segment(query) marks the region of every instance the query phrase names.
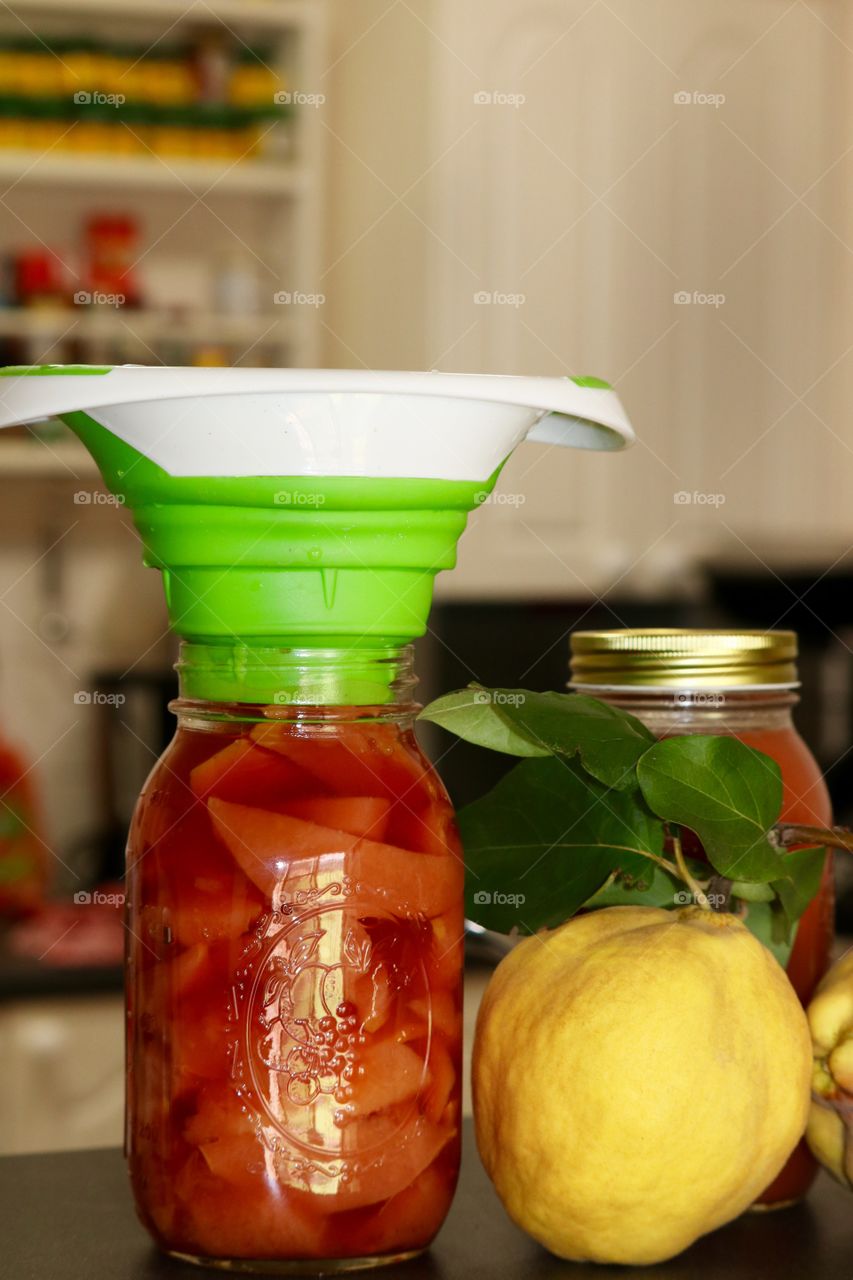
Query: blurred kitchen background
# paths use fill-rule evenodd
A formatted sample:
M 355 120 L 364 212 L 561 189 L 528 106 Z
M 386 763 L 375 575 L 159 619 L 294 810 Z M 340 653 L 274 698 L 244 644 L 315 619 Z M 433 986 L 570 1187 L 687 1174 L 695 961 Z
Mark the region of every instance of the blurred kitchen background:
M 464 0 L 21 0 L 0 8 L 0 364 L 46 362 L 336 366 L 601 375 L 615 383 L 638 430 L 639 445 L 623 455 L 579 455 L 525 445 L 505 469 L 497 494 L 473 516 L 455 574 L 440 582 L 430 632 L 418 648 L 423 698 L 468 682 L 562 688 L 573 625 L 793 626 L 802 638 L 800 726 L 825 768 L 840 822 L 852 820 L 853 722 L 853 433 L 849 424 L 853 370 L 853 11 L 840 0 Z M 48 866 L 54 894 L 100 893 L 82 926 L 73 911 L 19 922 L 0 970 L 0 1151 L 119 1141 L 122 1056 L 118 910 L 125 830 L 138 788 L 169 735 L 174 653 L 157 575 L 144 569 L 128 515 L 108 499 L 86 454 L 60 426 L 44 424 L 0 437 L 0 730 L 0 782 L 16 799 L 9 832 Z M 490 762 L 460 746 L 440 766 L 457 802 L 469 800 L 490 781 Z M 0 905 L 14 909 L 14 891 L 0 883 Z

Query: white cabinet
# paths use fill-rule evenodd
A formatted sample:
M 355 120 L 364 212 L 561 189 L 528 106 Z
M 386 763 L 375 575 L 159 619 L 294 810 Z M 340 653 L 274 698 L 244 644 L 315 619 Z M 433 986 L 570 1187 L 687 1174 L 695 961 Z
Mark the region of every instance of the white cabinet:
M 124 1012 L 121 994 L 23 1000 L 0 1005 L 0 1155 L 121 1145 L 123 1134 L 124 1079 Z
M 336 161 L 335 266 L 330 279 L 349 286 L 348 302 L 334 300 L 335 360 L 511 373 L 598 374 L 615 381 L 636 424 L 641 443 L 625 456 L 568 455 L 530 445 L 517 451 L 501 480 L 501 490 L 524 501 L 488 505 L 476 513 L 460 548 L 460 569 L 438 580 L 442 595 L 594 595 L 621 581 L 622 589 L 677 588 L 695 561 L 724 556 L 751 565 L 799 554 L 832 560 L 849 545 L 853 444 L 848 423 L 853 377 L 853 261 L 848 191 L 853 173 L 850 100 L 853 12 L 831 0 L 792 5 L 786 0 L 645 0 L 537 0 L 435 0 L 412 11 L 367 0 L 336 15 L 349 111 L 336 127 L 348 146 L 330 145 Z M 377 100 L 386 107 L 392 85 L 396 110 L 376 126 Z

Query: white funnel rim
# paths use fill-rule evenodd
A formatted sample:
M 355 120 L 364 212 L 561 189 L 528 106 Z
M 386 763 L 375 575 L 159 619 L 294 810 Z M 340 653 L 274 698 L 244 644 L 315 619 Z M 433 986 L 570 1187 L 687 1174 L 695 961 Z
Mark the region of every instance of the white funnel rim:
M 616 392 L 606 385 L 587 385 L 586 379 L 457 373 L 361 370 L 201 368 L 125 365 L 105 369 L 76 366 L 36 366 L 26 371 L 6 370 L 0 380 L 0 428 L 98 408 L 224 396 L 309 394 L 435 397 L 439 399 L 499 404 L 528 410 L 534 416 L 526 439 L 569 447 L 615 451 L 633 443 L 635 435 Z

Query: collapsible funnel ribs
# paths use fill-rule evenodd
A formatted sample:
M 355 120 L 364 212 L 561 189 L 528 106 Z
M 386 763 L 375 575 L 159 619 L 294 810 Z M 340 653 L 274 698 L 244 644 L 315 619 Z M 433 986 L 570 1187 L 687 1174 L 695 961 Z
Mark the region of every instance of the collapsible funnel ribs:
M 634 439 L 616 392 L 598 379 L 539 378 L 399 372 L 56 366 L 0 369 L 0 427 L 57 417 L 67 423 L 92 453 L 109 488 L 131 507 L 147 564 L 162 570 L 172 628 L 186 639 L 294 646 L 400 644 L 424 633 L 436 572 L 452 567 L 468 513 L 490 492 L 508 455 L 524 439 L 577 448 L 614 450 Z

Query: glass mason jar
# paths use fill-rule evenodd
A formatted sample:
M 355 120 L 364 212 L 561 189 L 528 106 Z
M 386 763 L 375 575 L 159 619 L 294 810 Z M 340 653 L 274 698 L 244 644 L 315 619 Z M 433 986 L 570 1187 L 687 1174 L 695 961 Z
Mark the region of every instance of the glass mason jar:
M 128 1157 L 138 1213 L 162 1249 L 188 1260 L 240 1270 L 337 1271 L 410 1257 L 428 1245 L 445 1217 L 455 1188 L 460 1154 L 463 867 L 451 804 L 413 735 L 411 649 L 292 651 L 184 644 L 181 651 L 177 734 L 149 777 L 133 818 L 128 851 Z M 215 676 L 215 687 L 266 698 L 212 701 L 204 695 Z
M 728 734 L 773 757 L 781 768 L 783 784 L 783 822 L 824 827 L 832 824 L 829 794 L 817 761 L 793 724 L 792 710 L 797 703 L 797 635 L 791 631 L 757 632 L 667 630 L 576 632 L 571 638 L 572 687 L 637 716 L 660 738 L 681 734 Z M 832 855 L 828 852 L 819 892 L 801 917 L 786 971 L 803 1004 L 807 1004 L 830 964 L 834 929 L 834 889 Z M 802 1141 L 776 1180 L 759 1199 L 758 1206 L 775 1207 L 801 1199 L 812 1183 L 818 1166 Z M 692 857 L 705 858 L 700 845 L 688 835 L 683 848 Z

